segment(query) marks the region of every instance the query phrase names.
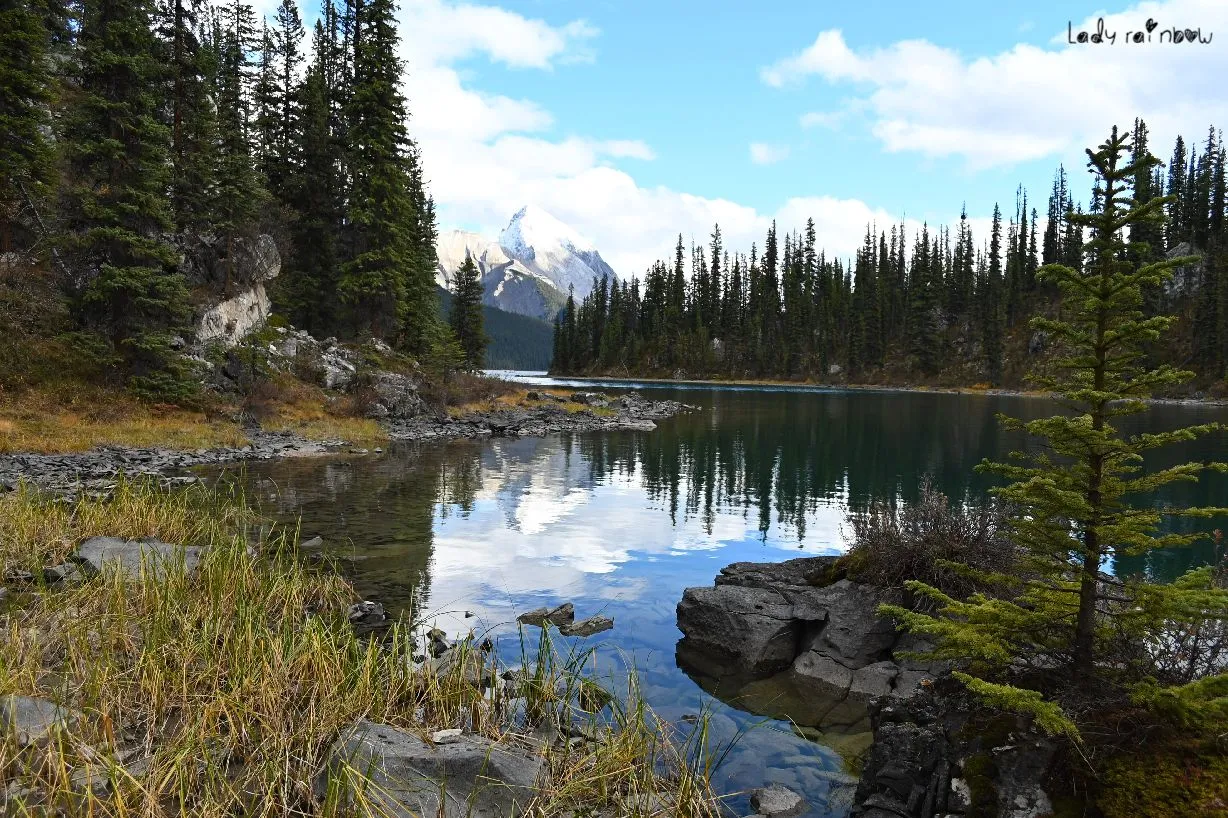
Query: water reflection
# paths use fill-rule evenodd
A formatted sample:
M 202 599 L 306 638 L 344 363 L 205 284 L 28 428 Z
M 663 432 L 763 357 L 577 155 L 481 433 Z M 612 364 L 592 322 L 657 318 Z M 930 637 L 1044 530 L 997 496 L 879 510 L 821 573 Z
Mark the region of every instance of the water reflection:
M 717 672 L 678 669 L 674 608 L 686 586 L 710 584 L 722 565 L 738 560 L 779 560 L 802 552 L 837 553 L 845 548 L 844 518 L 879 499 L 914 500 L 924 474 L 951 498 L 983 498 L 993 479 L 973 470 L 977 462 L 1022 446 L 1024 441 L 999 429 L 996 412 L 1035 418 L 1055 411 L 1042 400 L 982 396 L 878 392 L 662 389 L 664 395 L 703 407 L 700 412 L 662 422 L 658 431 L 397 445 L 380 455 L 252 464 L 243 475 L 250 494 L 285 523 L 301 520 L 303 537 L 321 534 L 364 596 L 412 612 L 456 635 L 472 629 L 515 637 L 515 614 L 534 607 L 572 600 L 580 617 L 601 613 L 614 617 L 616 628 L 582 644 L 595 647 L 599 672 L 618 675 L 627 661 L 635 663 L 646 698 L 663 717 L 676 720 L 712 705 L 715 735 L 731 740 L 740 728 L 785 714 L 826 732 L 811 743 L 782 721 L 753 731 L 736 745 L 716 783 L 729 791 L 777 780 L 807 794 L 817 815 L 846 815 L 840 756 L 865 740 L 856 719 L 808 718 L 803 694 L 791 703 L 782 690 L 740 683 Z M 1168 576 L 1211 555 L 1209 547 L 1123 563 L 1116 569 Z M 1158 502 L 1223 503 L 1228 483 L 1222 478 L 1169 488 Z M 1152 429 L 1216 419 L 1223 410 L 1166 406 L 1146 419 Z M 1167 461 L 1228 456 L 1223 439 L 1170 454 Z

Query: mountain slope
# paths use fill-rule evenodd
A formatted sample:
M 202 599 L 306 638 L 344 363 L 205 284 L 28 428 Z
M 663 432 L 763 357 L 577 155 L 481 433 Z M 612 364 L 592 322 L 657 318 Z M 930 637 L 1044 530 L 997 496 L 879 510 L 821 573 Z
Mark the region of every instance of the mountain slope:
M 490 339 L 487 349 L 485 367 L 489 369 L 502 369 L 544 371 L 549 368 L 552 356 L 553 328 L 552 324 L 536 318 L 503 310 L 488 304 L 482 308 L 486 333 Z M 439 293 L 442 315 L 446 318 L 451 309 L 452 297 L 450 292 L 440 287 Z
M 499 244 L 472 232 L 455 230 L 442 233 L 437 241 L 437 255 L 436 284 L 446 290 L 450 290 L 452 275 L 463 263 L 467 255 L 471 256 L 477 265 L 484 289 L 483 302 L 487 305 L 518 314 L 551 321 L 565 301 L 565 294 L 548 278 L 510 258 Z
M 540 208 L 528 206 L 516 212 L 496 242 L 473 232 L 454 230 L 441 233 L 437 242 L 436 282 L 442 289 L 450 289 L 452 276 L 468 256 L 474 259 L 483 283 L 485 304 L 510 312 L 551 321 L 565 303 L 569 288 L 573 288 L 578 301 L 591 292 L 594 279 L 606 277 L 613 281 L 617 276 L 594 246 L 573 229 Z
M 578 299 L 591 292 L 593 281 L 604 276 L 614 280 L 615 273 L 600 255 L 596 248 L 573 229 L 537 206 L 525 206 L 516 213 L 499 237 L 499 245 L 506 255 L 549 280 L 565 295 L 572 287 Z

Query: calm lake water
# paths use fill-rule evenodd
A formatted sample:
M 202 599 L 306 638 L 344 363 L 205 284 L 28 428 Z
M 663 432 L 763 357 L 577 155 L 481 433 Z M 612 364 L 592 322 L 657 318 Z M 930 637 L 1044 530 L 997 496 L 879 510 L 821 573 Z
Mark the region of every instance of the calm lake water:
M 841 553 L 849 540 L 846 518 L 876 499 L 914 500 L 926 474 L 950 498 L 983 498 L 994 479 L 974 472 L 976 463 L 1022 447 L 1024 441 L 999 429 L 996 412 L 1027 418 L 1054 414 L 1056 404 L 1036 398 L 895 392 L 588 383 L 517 374 L 508 376 L 531 383 L 596 388 L 611 394 L 638 386 L 650 397 L 675 399 L 701 407 L 700 411 L 661 422 L 657 431 L 394 445 L 384 454 L 252 464 L 241 476 L 251 496 L 282 522 L 301 520 L 303 538 L 320 534 L 364 595 L 395 609 L 412 608 L 455 636 L 473 629 L 500 637 L 501 656 L 519 655 L 515 614 L 539 606 L 574 601 L 578 619 L 602 612 L 615 620 L 615 629 L 588 640 L 570 640 L 578 650 L 593 648 L 596 674 L 620 681 L 632 662 L 648 702 L 661 717 L 675 722 L 707 708 L 716 740 L 729 741 L 749 726 L 715 775 L 718 787 L 728 793 L 778 780 L 808 796 L 815 816 L 844 816 L 852 793 L 842 757 L 865 747 L 866 736 L 854 730 L 819 732 L 747 712 L 714 699 L 675 662 L 675 606 L 688 585 L 709 585 L 722 566 L 737 560 L 774 561 L 801 555 Z M 1111 566 L 1119 573 L 1144 572 L 1165 579 L 1214 556 L 1210 545 Z M 1164 405 L 1152 409 L 1142 423 L 1151 430 L 1228 418 L 1224 408 Z M 1225 505 L 1228 481 L 1217 475 L 1198 484 L 1174 487 L 1151 502 Z M 1192 459 L 1228 459 L 1228 440 L 1221 436 L 1169 454 L 1155 465 Z M 1224 523 L 1198 521 L 1206 529 Z

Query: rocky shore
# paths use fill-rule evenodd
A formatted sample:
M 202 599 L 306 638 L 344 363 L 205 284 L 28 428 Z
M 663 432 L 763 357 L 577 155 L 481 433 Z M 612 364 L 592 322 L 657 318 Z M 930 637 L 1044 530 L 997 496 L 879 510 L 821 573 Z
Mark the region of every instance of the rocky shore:
M 99 447 L 83 453 L 0 455 L 0 491 L 12 491 L 23 481 L 68 499 L 107 496 L 121 475 L 130 478 L 155 478 L 168 485 L 191 484 L 198 479 L 187 471 L 195 466 L 343 453 L 368 454 L 368 449 L 356 449 L 343 440 L 311 441 L 289 432 L 271 432 L 253 428 L 248 430 L 249 446 L 184 451 L 159 448 Z M 513 436 L 543 436 L 556 433 L 619 430 L 649 431 L 656 428 L 655 421 L 693 408 L 674 401 L 651 401 L 632 394 L 610 399 L 599 393 L 579 392 L 563 399 L 547 393 L 529 393 L 528 406 L 452 416 L 428 412 L 414 417 L 392 416 L 379 420 L 392 441 L 435 440 Z M 587 407 L 576 411 L 575 403 Z
M 841 578 L 832 582 L 834 557 L 812 557 L 773 563 L 735 563 L 724 568 L 711 587 L 687 588 L 677 608 L 678 626 L 684 635 L 677 647 L 677 664 L 708 691 L 740 709 L 815 729 L 815 738 L 826 741 L 860 731 L 869 740 L 851 813 L 858 818 L 960 818 L 971 815 L 1035 818 L 1052 813 L 1053 805 L 1044 787 L 1057 754 L 1056 745 L 1019 717 L 985 712 L 947 672 L 947 666 L 910 657 L 931 647 L 914 637 L 898 633 L 891 621 L 877 615 L 879 603 L 901 601 L 882 589 Z

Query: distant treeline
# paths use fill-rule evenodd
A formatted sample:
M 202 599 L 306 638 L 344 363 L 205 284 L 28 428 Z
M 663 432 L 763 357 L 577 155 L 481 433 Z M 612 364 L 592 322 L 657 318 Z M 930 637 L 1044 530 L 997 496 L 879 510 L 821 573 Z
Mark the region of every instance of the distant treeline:
M 742 254 L 725 248 L 718 224 L 708 246 L 684 247 L 681 235 L 672 261 L 658 261 L 641 279 L 596 282 L 592 293 L 577 304 L 572 298 L 556 323 L 552 371 L 560 373 L 674 374 L 826 380 L 1016 382 L 1024 368 L 1017 359 L 1043 340 L 1022 331 L 1029 316 L 1053 308 L 1056 293 L 1036 280 L 1039 266 L 1056 262 L 1078 269 L 1083 265 L 1083 237 L 1070 221 L 1084 206 L 1074 200 L 1065 168 L 1057 169 L 1043 220 L 1021 187 L 1008 220 L 996 204 L 989 237 L 975 237 L 965 216 L 953 227 L 922 228 L 910 236 L 903 225 L 868 226 L 861 247 L 850 262 L 835 258 L 816 247 L 814 220 L 800 233 L 780 234 L 773 223 L 762 245 Z M 1228 354 L 1228 239 L 1225 229 L 1225 149 L 1221 134 L 1213 127 L 1200 147 L 1178 137 L 1166 168 L 1139 171 L 1133 182 L 1137 199 L 1172 195 L 1160 219 L 1130 233 L 1127 251 L 1140 260 L 1158 259 L 1182 246 L 1205 257 L 1184 288 L 1149 292 L 1147 310 L 1178 311 L 1184 318 L 1178 340 L 1153 354 L 1196 370 L 1206 379 L 1224 378 Z M 1147 125 L 1137 119 L 1132 132 L 1134 157 L 1149 155 Z M 1086 208 L 1098 208 L 1094 195 Z

